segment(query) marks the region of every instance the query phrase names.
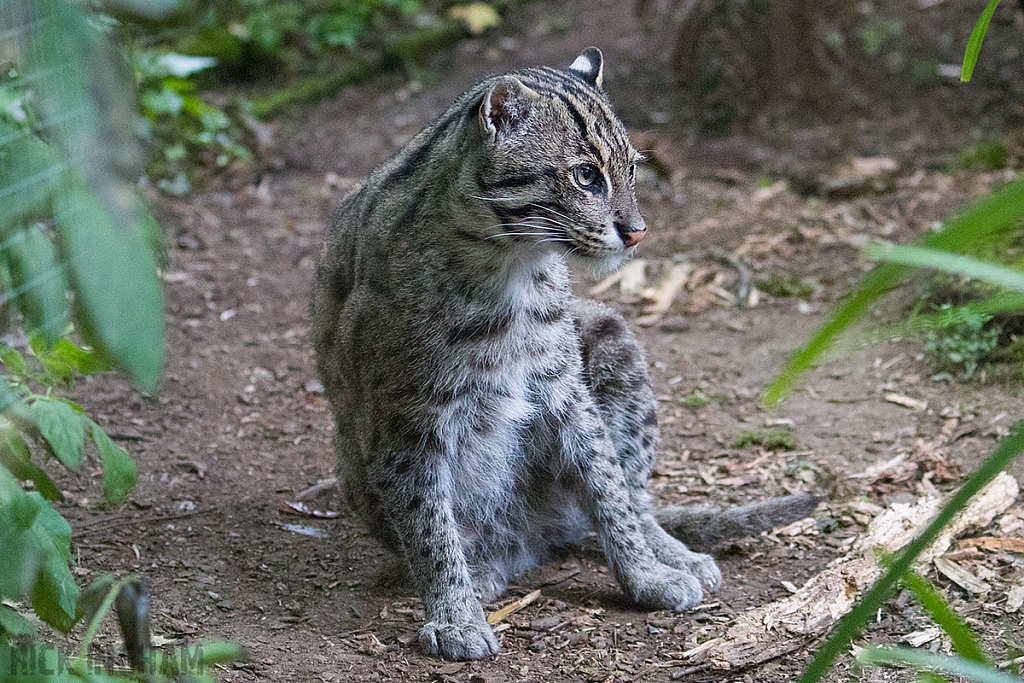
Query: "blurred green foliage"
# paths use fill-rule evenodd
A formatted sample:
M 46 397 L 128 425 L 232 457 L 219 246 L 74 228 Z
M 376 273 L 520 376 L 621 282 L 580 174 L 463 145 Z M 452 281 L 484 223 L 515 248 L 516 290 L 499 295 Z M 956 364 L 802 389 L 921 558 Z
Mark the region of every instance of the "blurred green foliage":
M 119 367 L 144 390 L 156 390 L 163 370 L 165 349 L 162 300 L 157 265 L 161 241 L 158 228 L 134 188 L 144 172 L 135 123 L 137 117 L 131 70 L 84 5 L 66 0 L 0 0 L 0 171 L 0 361 L 5 369 L 0 378 L 0 601 L 0 679 L 25 655 L 18 647 L 33 647 L 34 627 L 21 611 L 30 608 L 42 622 L 66 634 L 85 614 L 71 570 L 71 526 L 49 503 L 63 496 L 44 468 L 51 459 L 78 473 L 90 457 L 101 463 L 105 498 L 112 503 L 122 502 L 136 482 L 135 462 L 75 402 L 61 396 L 76 376 Z M 33 681 L 107 680 L 115 672 L 98 673 L 87 659 L 91 636 L 106 610 L 92 613 L 82 657 L 72 660 L 67 669 L 36 667 L 21 673 Z M 208 673 L 154 670 L 149 680 L 211 680 Z M 121 600 L 126 611 L 148 620 L 147 600 Z M 223 661 L 226 651 L 213 647 L 209 661 Z M 86 347 L 71 342 L 72 320 Z M 151 13 L 160 2 L 143 0 L 141 10 Z M 120 9 L 129 8 L 130 0 L 118 0 Z M 195 663 L 206 662 L 205 655 L 196 655 Z
M 132 58 L 139 90 L 139 104 L 141 112 L 138 129 L 141 137 L 151 148 L 147 172 L 159 188 L 172 194 L 182 194 L 191 189 L 190 172 L 197 166 L 220 170 L 235 161 L 246 163 L 253 161 L 253 155 L 245 143 L 245 133 L 241 126 L 224 111 L 208 104 L 198 94 L 196 84 L 192 76 L 215 65 L 216 59 L 150 51 L 137 51 Z
M 985 314 L 969 314 L 960 322 L 939 331 L 929 331 L 926 336 L 925 351 L 931 355 L 938 369 L 956 372 L 962 371 L 966 378 L 970 378 L 978 367 L 996 348 L 1003 328 L 998 325 L 989 325 L 993 317 Z
M 350 51 L 378 40 L 378 34 L 405 23 L 422 9 L 419 0 L 213 0 L 206 11 L 188 29 L 175 37 L 174 48 L 182 53 L 217 58 L 220 70 L 236 77 L 262 78 L 282 67 L 294 72 L 308 71 L 319 58 L 332 51 Z

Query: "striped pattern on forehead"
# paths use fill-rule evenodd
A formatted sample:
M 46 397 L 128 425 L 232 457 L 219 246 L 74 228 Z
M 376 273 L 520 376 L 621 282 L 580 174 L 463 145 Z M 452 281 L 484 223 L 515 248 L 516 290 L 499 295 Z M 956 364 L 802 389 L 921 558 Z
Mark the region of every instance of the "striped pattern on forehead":
M 542 94 L 550 96 L 562 104 L 572 119 L 584 143 L 588 149 L 602 165 L 613 163 L 626 167 L 633 162 L 636 152 L 629 140 L 625 129 L 617 117 L 603 92 L 590 85 L 575 71 L 544 67 L 522 70 L 513 74 L 528 87 Z

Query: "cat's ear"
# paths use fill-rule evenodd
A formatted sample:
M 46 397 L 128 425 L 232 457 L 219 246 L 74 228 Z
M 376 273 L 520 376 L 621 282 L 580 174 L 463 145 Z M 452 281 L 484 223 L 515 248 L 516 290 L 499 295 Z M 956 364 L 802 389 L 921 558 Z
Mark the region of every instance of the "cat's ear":
M 528 117 L 535 101 L 540 96 L 513 76 L 505 76 L 495 81 L 486 92 L 479 108 L 479 120 L 484 136 L 492 143 L 515 132 Z
M 568 68 L 579 75 L 587 82 L 598 89 L 602 89 L 603 85 L 603 56 L 600 50 L 595 47 L 589 47 L 584 50 Z

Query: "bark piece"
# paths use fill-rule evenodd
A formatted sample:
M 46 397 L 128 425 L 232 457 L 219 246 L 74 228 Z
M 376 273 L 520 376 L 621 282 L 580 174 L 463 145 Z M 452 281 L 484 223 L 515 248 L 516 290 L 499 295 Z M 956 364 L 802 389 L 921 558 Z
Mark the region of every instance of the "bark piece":
M 877 552 L 891 553 L 904 547 L 925 528 L 943 506 L 942 498 L 923 499 L 914 505 L 894 504 L 876 517 L 848 554 L 836 560 L 792 595 L 774 602 L 743 612 L 720 636 L 684 653 L 687 663 L 723 670 L 739 669 L 761 663 L 806 646 L 811 639 L 823 635 L 843 616 L 849 612 L 861 593 L 872 585 L 883 572 L 877 558 Z M 970 501 L 967 506 L 940 534 L 934 543 L 918 557 L 919 565 L 927 565 L 943 554 L 957 535 L 986 525 L 1013 504 L 1018 492 L 1018 484 L 1012 476 L 1002 472 Z

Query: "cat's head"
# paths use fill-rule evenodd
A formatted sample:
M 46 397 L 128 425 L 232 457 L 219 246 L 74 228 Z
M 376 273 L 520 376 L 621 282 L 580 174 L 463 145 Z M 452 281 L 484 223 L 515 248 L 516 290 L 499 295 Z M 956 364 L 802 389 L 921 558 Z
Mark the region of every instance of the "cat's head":
M 615 269 L 631 256 L 647 227 L 639 212 L 634 192 L 635 166 L 640 157 L 602 90 L 603 58 L 598 48 L 586 48 L 567 69 L 536 68 L 486 80 L 478 108 L 478 124 L 485 155 L 477 179 L 481 195 L 500 220 L 492 231 L 515 240 L 550 244 L 600 270 Z

